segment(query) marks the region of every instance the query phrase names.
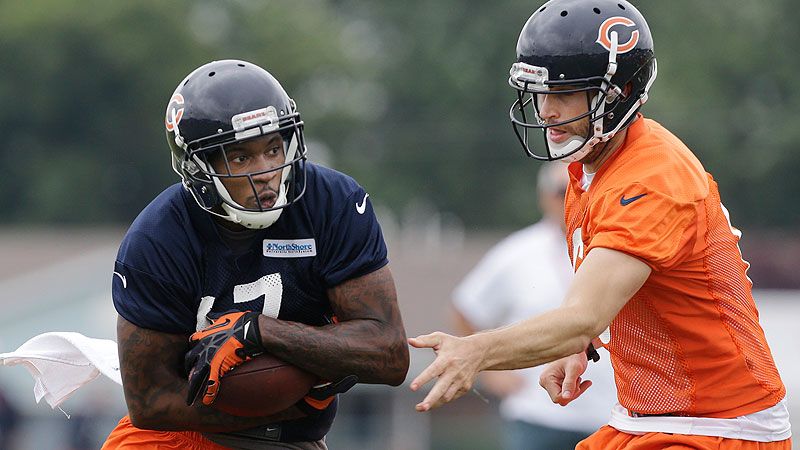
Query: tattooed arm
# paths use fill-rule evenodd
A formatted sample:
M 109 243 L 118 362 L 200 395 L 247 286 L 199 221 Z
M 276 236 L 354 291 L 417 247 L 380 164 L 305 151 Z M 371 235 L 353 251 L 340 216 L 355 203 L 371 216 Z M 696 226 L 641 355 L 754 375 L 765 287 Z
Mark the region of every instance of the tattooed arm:
M 357 375 L 360 382 L 392 385 L 397 386 L 404 381 L 409 365 L 409 356 L 405 333 L 397 303 L 394 282 L 388 265 L 369 274 L 346 281 L 328 291 L 328 295 L 339 323 L 320 327 L 314 327 L 295 322 L 281 321 L 262 315 L 259 319 L 262 342 L 267 351 L 325 379 L 338 380 L 348 375 Z
M 189 342 L 187 335 L 169 334 L 141 328 L 118 316 L 117 329 L 118 348 L 124 393 L 131 421 L 136 427 L 155 430 L 234 431 L 280 421 L 302 417 L 302 413 L 292 408 L 282 413 L 262 418 L 251 418 L 232 416 L 197 402 L 199 406 L 187 406 L 185 400 L 188 390 L 188 382 L 183 373 L 183 361 Z

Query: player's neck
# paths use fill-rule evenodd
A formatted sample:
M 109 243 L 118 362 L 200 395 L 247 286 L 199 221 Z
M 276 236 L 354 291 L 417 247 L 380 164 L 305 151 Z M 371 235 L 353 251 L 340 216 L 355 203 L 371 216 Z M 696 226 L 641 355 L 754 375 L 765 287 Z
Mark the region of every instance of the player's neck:
M 602 147 L 597 148 L 597 151 L 591 153 L 580 162 L 583 164 L 583 170 L 587 173 L 596 173 L 605 162 L 621 147 L 625 140 L 627 133 L 627 127 L 616 134 L 608 141 L 602 144 Z

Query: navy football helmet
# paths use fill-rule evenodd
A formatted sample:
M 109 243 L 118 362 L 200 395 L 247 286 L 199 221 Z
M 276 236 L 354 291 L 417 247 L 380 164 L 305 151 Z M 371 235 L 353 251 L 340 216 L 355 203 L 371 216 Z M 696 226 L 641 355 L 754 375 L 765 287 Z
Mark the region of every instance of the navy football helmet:
M 303 124 L 295 104 L 275 78 L 261 67 L 245 61 L 224 60 L 207 63 L 193 71 L 177 86 L 167 106 L 165 121 L 167 140 L 172 152 L 172 166 L 200 206 L 212 214 L 252 229 L 261 229 L 269 226 L 277 220 L 284 208 L 301 198 L 305 191 L 305 174 L 306 148 L 303 135 Z M 273 133 L 280 133 L 283 142 L 284 164 L 256 172 L 233 173 L 226 162 L 221 170 L 213 165 L 214 158 L 225 158 L 229 146 Z M 253 176 L 280 171 L 280 189 L 272 207 L 265 207 Z M 254 208 L 236 203 L 221 181 L 232 178 L 247 179 L 256 200 Z
M 516 46 L 517 60 L 510 70 L 509 84 L 517 91 L 517 98 L 509 112 L 514 130 L 527 155 L 540 160 L 562 160 L 566 162 L 580 160 L 598 143 L 608 141 L 635 118 L 635 114 L 647 100 L 649 90 L 656 77 L 657 67 L 650 30 L 644 18 L 637 9 L 625 0 L 551 0 L 542 6 L 528 19 L 521 32 Z M 587 99 L 587 113 L 549 124 L 540 116 L 540 107 L 544 95 L 557 95 L 585 91 Z M 587 116 L 590 124 L 586 136 L 575 136 L 558 144 L 547 139 L 547 129 L 579 121 Z M 529 140 L 529 129 L 541 129 L 544 133 L 544 148 L 534 149 Z

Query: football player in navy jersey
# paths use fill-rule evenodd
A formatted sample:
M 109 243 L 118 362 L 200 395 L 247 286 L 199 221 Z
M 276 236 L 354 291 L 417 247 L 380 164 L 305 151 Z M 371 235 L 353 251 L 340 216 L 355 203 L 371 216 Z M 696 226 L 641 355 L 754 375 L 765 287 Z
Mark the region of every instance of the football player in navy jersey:
M 270 449 L 275 448 L 322 449 L 336 411 L 336 397 L 357 382 L 398 385 L 405 379 L 410 359 L 383 236 L 365 190 L 349 176 L 308 162 L 299 112 L 278 81 L 262 68 L 244 61 L 226 60 L 203 65 L 187 76 L 177 87 L 167 106 L 165 123 L 173 167 L 183 181 L 168 188 L 140 213 L 122 242 L 115 264 L 112 293 L 118 316 L 117 334 L 122 378 L 128 413 L 108 438 L 104 448 Z M 223 373 L 265 351 L 317 375 L 322 382 L 294 406 L 271 417 L 247 418 L 228 415 L 212 407 Z

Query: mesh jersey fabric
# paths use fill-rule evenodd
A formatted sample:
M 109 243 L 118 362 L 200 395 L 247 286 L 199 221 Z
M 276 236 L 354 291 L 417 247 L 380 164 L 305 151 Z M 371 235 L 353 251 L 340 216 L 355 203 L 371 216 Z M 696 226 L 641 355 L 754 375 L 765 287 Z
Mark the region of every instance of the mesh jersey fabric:
M 581 190 L 582 165 L 571 163 L 565 213 L 568 247 L 575 271 L 592 248 L 601 247 L 620 251 L 640 259 L 653 269 L 650 277 L 610 324 L 610 341 L 604 344 L 611 354 L 620 404 L 630 411 L 642 414 L 668 414 L 728 418 L 749 414 L 771 407 L 784 397 L 785 391 L 758 319 L 758 314 L 751 292 L 752 284 L 746 274 L 748 266 L 738 249 L 739 231 L 732 227 L 714 181 L 690 150 L 677 138 L 655 121 L 639 116 L 629 128 L 624 143 L 599 169 L 588 191 Z

